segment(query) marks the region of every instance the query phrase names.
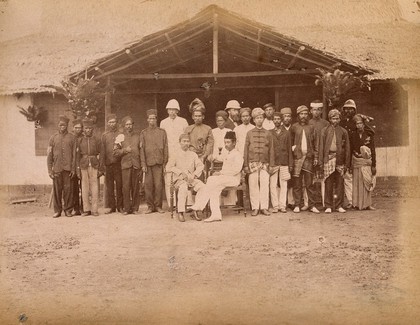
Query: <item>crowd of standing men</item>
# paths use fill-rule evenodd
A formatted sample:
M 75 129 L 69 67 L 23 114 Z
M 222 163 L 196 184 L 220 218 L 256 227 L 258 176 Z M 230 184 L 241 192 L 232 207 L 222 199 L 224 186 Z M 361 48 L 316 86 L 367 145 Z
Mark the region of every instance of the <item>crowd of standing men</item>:
M 164 191 L 168 201 L 176 189 L 176 203 L 179 221 L 185 221 L 184 213 L 190 189 L 196 194 L 191 209 L 196 220 L 202 219 L 199 213 L 209 202 L 212 215 L 203 221 L 209 222 L 223 220 L 220 208 L 220 195 L 224 188 L 239 185 L 242 173 L 246 172 L 252 215 L 286 212 L 289 206 L 296 213 L 306 210 L 320 214 L 317 198 L 322 197 L 321 204 L 327 214 L 333 211 L 346 212 L 345 208 L 372 209 L 371 193 L 375 186 L 376 164 L 374 132 L 368 123 L 370 118 L 357 113 L 355 101 L 348 99 L 340 111 L 334 108 L 328 112 L 328 121 L 322 118 L 323 103 L 317 99 L 308 106 L 302 105 L 296 108 L 297 121 L 292 124 L 292 108 L 285 107 L 277 111 L 272 103 L 252 109 L 240 106 L 237 100 L 229 100 L 224 110 L 217 111 L 215 117 L 217 127 L 213 129 L 204 123 L 206 109 L 204 103 L 196 97 L 188 107 L 194 123 L 189 126 L 185 119 L 179 116 L 180 108 L 178 101 L 171 98 L 166 107 L 168 116 L 157 125 L 157 110 L 151 109 L 146 111 L 148 127 L 138 133 L 133 130 L 133 120 L 129 115 L 120 120 L 124 132 L 119 132 L 117 116 L 113 114 L 107 115 L 107 129 L 100 139 L 95 136 L 93 120 L 73 120 L 73 134 L 68 132 L 69 118 L 60 115 L 57 133 L 50 138 L 47 157 L 49 175 L 53 181 L 53 193 L 54 217 L 80 215 L 98 215 L 99 178 L 105 174 L 105 214 L 119 212 L 125 215 L 139 213 L 140 197 L 140 184 L 143 184 L 147 207 L 146 214 L 155 212 L 164 213 L 162 205 Z M 222 168 L 207 179 L 202 178 L 206 162 L 218 162 Z M 228 193 L 224 200 L 237 201 L 236 193 Z

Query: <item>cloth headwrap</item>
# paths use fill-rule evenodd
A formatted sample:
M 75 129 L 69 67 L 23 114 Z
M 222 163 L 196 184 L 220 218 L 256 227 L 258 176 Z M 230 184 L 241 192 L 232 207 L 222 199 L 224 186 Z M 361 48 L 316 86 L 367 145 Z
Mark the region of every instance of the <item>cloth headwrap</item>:
M 329 120 L 332 117 L 338 117 L 336 116 L 340 117 L 340 113 L 337 109 L 333 109 L 329 111 L 328 116 Z
M 82 125 L 82 120 L 78 119 L 74 119 L 76 120 L 73 120 L 72 124 L 74 125 L 72 126 L 80 125 L 78 124 Z
M 189 139 L 189 135 L 185 133 L 182 133 L 179 137 L 179 142 L 183 139 L 185 139 L 183 138 Z
M 226 105 L 225 110 L 228 110 L 232 108 L 235 109 L 239 109 L 241 108 L 239 102 L 236 100 L 229 100 Z
M 216 118 L 220 116 L 223 118 L 225 119 L 223 120 L 227 120 L 228 116 L 229 115 L 225 112 L 227 111 L 218 110 L 220 111 L 217 111 L 215 115 L 216 115 Z
M 248 107 L 243 107 L 245 108 L 241 108 L 240 110 L 240 114 L 241 116 L 244 112 L 248 112 L 251 116 L 251 109 Z
M 310 105 L 311 108 L 323 108 L 323 103 L 319 100 L 315 100 L 311 102 Z
M 196 98 L 190 103 L 189 108 L 189 110 L 191 114 L 195 112 L 196 111 L 200 111 L 204 114 L 206 109 L 204 104 L 200 99 Z
M 113 119 L 117 120 L 117 118 L 116 114 L 110 114 L 108 115 L 107 116 L 107 122 Z
M 292 114 L 292 112 L 291 108 L 287 107 L 285 107 L 281 109 L 280 112 L 282 115 L 287 114 Z
M 297 114 L 299 114 L 301 112 L 305 111 L 309 111 L 308 107 L 304 105 L 302 105 L 298 107 L 297 110 Z
M 230 139 L 236 141 L 236 133 L 233 131 L 230 131 L 226 132 L 226 133 L 224 137 L 224 139 Z
M 350 99 L 348 100 L 344 103 L 343 108 L 346 107 L 348 107 L 356 109 L 356 105 L 354 100 Z
M 69 121 L 69 118 L 64 115 L 60 115 L 59 118 L 59 122 L 63 122 L 68 125 Z
M 264 115 L 264 110 L 262 109 L 263 108 L 257 107 L 253 109 L 252 112 L 252 118 L 254 118 L 260 115 Z
M 88 118 L 84 119 L 83 120 L 83 127 L 93 127 L 94 125 L 93 120 Z
M 129 120 L 133 122 L 133 119 L 129 116 L 125 116 L 122 120 L 122 122 L 121 120 L 123 127 L 125 125 L 128 120 L 129 122 Z
M 148 117 L 151 115 L 155 115 L 157 118 L 157 110 L 155 109 L 150 109 L 146 111 L 147 118 Z

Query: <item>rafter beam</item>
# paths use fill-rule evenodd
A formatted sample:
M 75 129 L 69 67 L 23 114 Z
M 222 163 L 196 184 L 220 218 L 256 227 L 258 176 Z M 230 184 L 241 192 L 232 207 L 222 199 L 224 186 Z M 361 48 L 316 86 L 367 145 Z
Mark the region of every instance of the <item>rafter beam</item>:
M 304 57 L 300 55 L 299 54 L 295 55 L 284 49 L 273 45 L 272 45 L 257 39 L 259 38 L 254 38 L 237 31 L 235 29 L 225 26 L 224 27 L 225 29 L 239 36 L 244 38 L 255 42 L 259 44 L 275 50 L 283 53 L 290 56 L 295 56 L 300 59 L 306 62 L 311 63 L 324 68 L 328 69 L 331 67 L 327 65 L 317 61 Z
M 182 62 L 184 61 L 180 55 L 175 45 L 173 45 L 173 43 L 171 39 L 168 34 L 169 33 L 165 33 L 165 36 L 169 44 L 172 45 L 172 48 L 171 48 L 177 57 L 181 64 L 183 64 Z
M 157 73 L 151 74 L 127 74 L 113 75 L 113 79 L 141 79 L 145 80 L 160 79 L 180 79 L 203 78 L 214 78 L 212 77 L 222 78 L 252 77 L 275 76 L 283 75 L 312 74 L 318 73 L 317 69 L 308 69 L 306 70 L 288 70 L 266 71 L 244 72 L 218 73 L 219 74 L 209 73 L 196 73 L 174 74 L 161 74 Z
M 295 64 L 298 56 L 299 56 L 299 54 L 305 50 L 305 46 L 300 46 L 298 50 L 293 57 L 287 67 L 287 69 L 288 69 L 292 68 Z
M 212 42 L 213 48 L 213 74 L 218 74 L 219 62 L 219 51 L 218 47 L 219 35 L 219 31 L 218 16 L 215 12 L 213 15 L 213 44 Z
M 236 56 L 243 59 L 253 63 L 260 64 L 278 69 L 279 69 L 283 68 L 277 65 L 266 62 L 260 61 L 256 59 L 253 59 L 237 53 L 229 51 L 223 49 L 222 52 L 233 56 Z
M 122 65 L 117 68 L 112 69 L 106 72 L 100 76 L 93 78 L 95 79 L 104 77 L 125 69 L 152 56 L 156 55 L 156 53 L 150 53 L 147 55 L 145 55 L 135 59 L 128 63 Z M 172 43 L 172 46 L 171 44 L 164 46 L 158 50 L 162 51 L 167 50 L 185 41 L 185 38 L 180 40 Z M 211 28 L 211 26 L 206 26 L 206 27 L 200 30 L 198 30 L 194 33 L 190 34 L 188 37 L 190 39 L 201 34 L 202 33 Z

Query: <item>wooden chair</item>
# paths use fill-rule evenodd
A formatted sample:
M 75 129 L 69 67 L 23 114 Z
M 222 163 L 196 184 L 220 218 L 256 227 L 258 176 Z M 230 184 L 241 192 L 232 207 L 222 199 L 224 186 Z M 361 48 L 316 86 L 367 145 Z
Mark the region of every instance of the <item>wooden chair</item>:
M 239 186 L 231 186 L 225 187 L 222 193 L 226 191 L 236 191 L 237 194 L 241 192 L 243 197 L 237 196 L 237 203 L 233 205 L 221 205 L 220 208 L 236 210 L 239 214 L 242 209 L 245 218 L 247 215 L 247 207 L 250 207 L 249 199 L 246 173 L 243 171 L 241 171 L 241 178 Z M 213 162 L 207 162 L 205 166 L 206 180 L 210 176 L 215 172 L 221 170 L 224 163 L 211 161 Z M 210 216 L 209 215 L 209 205 L 207 205 L 206 210 L 206 217 Z

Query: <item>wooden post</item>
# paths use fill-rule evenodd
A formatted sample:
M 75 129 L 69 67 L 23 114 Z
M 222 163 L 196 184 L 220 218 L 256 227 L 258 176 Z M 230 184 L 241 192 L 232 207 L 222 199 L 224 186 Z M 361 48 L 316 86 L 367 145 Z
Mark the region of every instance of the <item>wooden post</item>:
M 327 119 L 329 109 L 327 96 L 326 95 L 325 87 L 326 86 L 322 85 L 323 99 L 322 98 L 324 108 L 322 112 L 322 118 L 326 120 L 328 120 L 328 117 Z
M 218 35 L 218 16 L 215 12 L 213 15 L 213 74 L 218 74 Z M 216 77 L 214 77 L 214 78 L 216 82 Z
M 279 111 L 280 109 L 279 104 L 280 106 L 280 89 L 276 87 L 275 90 L 275 109 Z
M 112 77 L 108 76 L 106 82 L 105 104 L 105 111 L 104 109 L 105 117 L 105 124 L 104 129 L 106 132 L 107 124 L 107 119 L 109 115 L 110 113 L 111 115 L 111 78 Z M 106 191 L 106 186 L 105 179 L 104 177 L 103 196 L 104 206 L 107 207 L 108 205 Z M 100 186 L 100 177 L 98 181 L 98 186 Z

